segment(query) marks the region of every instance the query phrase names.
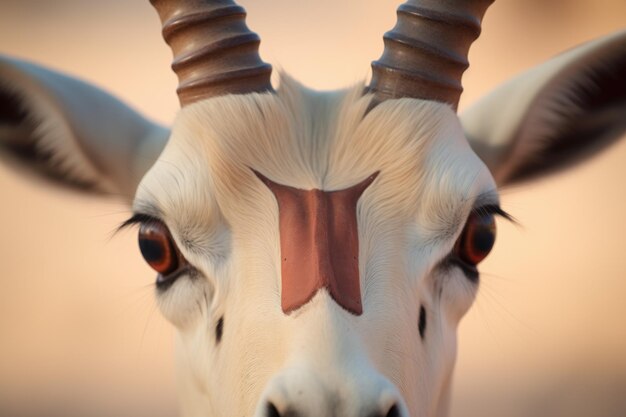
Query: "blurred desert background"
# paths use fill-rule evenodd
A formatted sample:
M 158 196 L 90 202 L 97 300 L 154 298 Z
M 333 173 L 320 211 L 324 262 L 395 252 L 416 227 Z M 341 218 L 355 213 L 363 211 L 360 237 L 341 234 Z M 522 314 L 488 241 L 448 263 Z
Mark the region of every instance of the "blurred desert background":
M 519 220 L 521 228 L 500 222 L 497 246 L 482 267 L 482 286 L 476 304 L 461 324 L 452 416 L 615 417 L 626 416 L 626 139 L 583 165 L 539 182 L 503 190 L 503 207 Z M 176 414 L 171 326 L 158 313 L 152 295 L 153 274 L 140 257 L 134 230 L 111 237 L 112 230 L 130 214 L 123 202 L 91 197 L 53 188 L 0 164 L 0 417 L 68 416 L 163 417 Z M 169 69 L 171 55 L 160 34 L 160 21 L 147 0 L 137 0 L 2 0 L 0 4 L 0 52 L 26 58 L 86 79 L 110 91 L 150 117 L 166 125 L 172 122 L 178 107 L 175 76 Z M 381 56 L 383 32 L 393 26 L 399 0 L 240 0 L 249 12 L 248 25 L 262 36 L 262 57 L 315 89 L 331 89 L 348 85 L 369 76 L 369 62 Z M 626 1 L 617 0 L 498 0 L 487 13 L 481 38 L 472 48 L 460 111 L 499 83 L 573 45 L 626 27 Z

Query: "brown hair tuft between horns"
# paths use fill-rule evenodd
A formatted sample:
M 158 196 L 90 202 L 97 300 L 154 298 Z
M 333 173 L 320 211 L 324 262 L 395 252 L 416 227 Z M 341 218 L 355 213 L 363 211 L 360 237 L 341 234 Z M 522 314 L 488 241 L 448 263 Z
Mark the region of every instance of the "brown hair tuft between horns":
M 179 85 L 177 92 L 182 107 L 206 98 L 230 94 L 241 94 L 273 91 L 270 79 L 272 67 L 260 59 L 259 52 L 260 37 L 249 29 L 245 23 L 246 11 L 231 0 L 180 0 L 176 1 L 158 0 L 150 0 L 160 17 L 163 27 L 163 37 L 174 53 L 172 68 L 179 78 Z
M 418 98 L 448 103 L 456 110 L 463 89 L 461 82 L 462 75 L 469 65 L 467 58 L 470 45 L 480 36 L 482 17 L 493 0 L 408 0 L 397 9 L 397 22 L 394 28 L 384 35 L 384 51 L 379 60 L 372 62 L 372 79 L 368 90 L 374 94 L 373 106 L 387 99 L 406 97 Z

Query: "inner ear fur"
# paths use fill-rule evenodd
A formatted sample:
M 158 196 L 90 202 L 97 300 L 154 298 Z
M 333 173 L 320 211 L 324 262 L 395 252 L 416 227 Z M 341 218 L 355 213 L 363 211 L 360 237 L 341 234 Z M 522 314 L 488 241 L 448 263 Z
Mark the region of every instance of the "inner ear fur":
M 624 135 L 626 131 L 626 30 L 574 48 L 517 77 L 493 91 L 464 113 L 461 119 L 467 138 L 476 152 L 488 166 L 500 186 L 534 178 L 566 167 L 594 155 Z
M 119 100 L 94 86 L 77 79 L 25 61 L 0 55 L 0 151 L 5 160 L 13 162 L 12 166 L 24 168 L 61 184 L 85 190 L 124 196 L 128 200 L 133 197 L 138 182 L 156 159 L 167 140 L 170 131 L 147 120 Z

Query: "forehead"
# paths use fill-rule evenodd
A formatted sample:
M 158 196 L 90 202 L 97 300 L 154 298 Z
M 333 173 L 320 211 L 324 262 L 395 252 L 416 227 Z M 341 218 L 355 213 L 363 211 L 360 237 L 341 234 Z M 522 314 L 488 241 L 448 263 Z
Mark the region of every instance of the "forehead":
M 136 204 L 148 201 L 167 217 L 207 217 L 205 206 L 218 204 L 220 212 L 228 217 L 251 216 L 250 209 L 259 209 L 257 201 L 267 199 L 266 191 L 254 174 L 254 170 L 275 182 L 304 190 L 318 189 L 328 191 L 346 189 L 376 172 L 381 172 L 375 183 L 361 198 L 396 220 L 421 221 L 435 230 L 450 224 L 450 216 L 466 215 L 477 196 L 495 192 L 495 186 L 486 168 L 469 148 L 455 113 L 445 105 L 410 99 L 386 101 L 368 111 L 369 97 L 363 95 L 361 86 L 346 91 L 318 93 L 308 90 L 287 78 L 276 95 L 228 96 L 194 104 L 183 109 L 175 124 L 171 139 L 159 160 L 140 184 Z

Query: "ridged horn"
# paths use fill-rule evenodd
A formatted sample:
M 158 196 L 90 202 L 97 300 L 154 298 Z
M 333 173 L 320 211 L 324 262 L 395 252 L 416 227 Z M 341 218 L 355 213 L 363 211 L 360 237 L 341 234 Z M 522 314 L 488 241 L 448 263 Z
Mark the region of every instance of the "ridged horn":
M 461 80 L 463 73 L 470 66 L 467 58 L 470 45 L 480 36 L 482 17 L 493 0 L 408 0 L 397 9 L 397 22 L 394 28 L 384 35 L 384 51 L 379 60 L 372 62 L 372 79 L 368 90 L 374 94 L 374 105 L 387 99 L 405 97 L 417 98 L 448 103 L 456 109 L 463 90 Z
M 230 94 L 273 91 L 270 80 L 272 67 L 260 59 L 259 52 L 260 37 L 249 29 L 245 23 L 246 11 L 231 0 L 149 0 L 160 16 L 163 27 L 162 33 L 166 42 L 172 49 L 174 57 L 172 68 L 179 78 L 179 85 L 177 91 L 181 105 L 185 106 L 206 98 Z

